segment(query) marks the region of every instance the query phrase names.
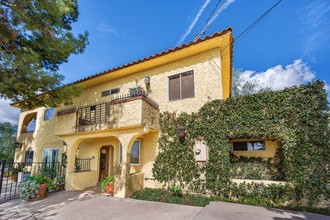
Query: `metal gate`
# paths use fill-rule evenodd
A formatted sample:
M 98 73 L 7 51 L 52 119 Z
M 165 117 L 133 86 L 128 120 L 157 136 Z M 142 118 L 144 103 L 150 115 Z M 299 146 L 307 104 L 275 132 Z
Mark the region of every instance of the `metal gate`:
M 6 200 L 19 198 L 19 192 L 18 188 L 20 183 L 28 181 L 30 176 L 35 176 L 42 175 L 47 177 L 50 182 L 57 178 L 65 176 L 65 166 L 60 162 L 25 162 L 27 163 L 21 162 L 21 163 L 10 161 L 2 160 L 0 163 L 0 203 Z

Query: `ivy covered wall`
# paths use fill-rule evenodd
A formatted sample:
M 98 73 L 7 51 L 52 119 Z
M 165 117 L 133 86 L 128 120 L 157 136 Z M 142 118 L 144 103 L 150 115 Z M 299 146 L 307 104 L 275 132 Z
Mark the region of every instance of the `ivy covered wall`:
M 286 181 L 294 187 L 296 199 L 307 198 L 311 201 L 317 201 L 321 195 L 326 195 L 326 186 L 330 176 L 329 171 L 329 164 L 330 152 L 328 130 L 328 108 L 327 95 L 324 89 L 324 83 L 320 81 L 286 89 L 280 91 L 272 91 L 223 100 L 216 100 L 209 102 L 202 107 L 198 113 L 188 114 L 163 113 L 160 119 L 161 130 L 162 134 L 159 143 L 159 152 L 153 170 L 154 177 L 161 182 L 177 181 L 183 184 L 193 187 L 199 187 L 199 167 L 195 162 L 193 148 L 196 140 L 206 141 L 209 148 L 209 159 L 206 165 L 206 188 L 211 191 L 214 195 L 229 196 L 232 177 L 230 156 L 231 146 L 229 140 L 233 138 L 277 139 L 279 144 L 275 158 L 277 168 L 283 175 Z M 186 129 L 186 136 L 184 141 L 180 141 L 178 137 L 178 125 L 184 125 Z

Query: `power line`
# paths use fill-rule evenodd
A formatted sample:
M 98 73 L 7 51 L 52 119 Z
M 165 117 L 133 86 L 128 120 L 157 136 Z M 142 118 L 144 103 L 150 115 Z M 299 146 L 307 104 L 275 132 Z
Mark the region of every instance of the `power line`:
M 261 16 L 247 28 L 241 33 L 238 35 L 235 41 L 236 42 L 238 43 L 241 39 L 239 38 L 243 38 L 242 39 L 255 27 L 272 11 L 282 0 L 280 0 L 269 9 Z
M 216 6 L 207 20 L 207 22 L 204 28 L 200 33 L 195 36 L 195 40 L 199 39 L 200 37 L 204 35 L 206 31 L 209 27 L 215 20 L 221 12 L 227 8 L 233 1 L 231 0 L 226 0 L 216 12 L 214 15 L 215 8 L 216 9 L 220 2 L 219 0 Z
M 236 39 L 233 40 L 233 44 L 237 44 L 238 43 L 254 28 L 272 11 L 282 0 L 280 0 L 276 3 L 269 9 L 263 14 L 255 21 L 242 32 L 238 35 Z M 228 44 L 228 45 L 221 50 L 221 52 L 231 45 L 231 43 Z
M 206 22 L 206 25 L 208 23 L 210 19 L 213 15 L 216 9 L 217 8 L 218 8 L 219 3 L 220 5 L 221 0 L 218 0 L 218 1 L 216 5 L 209 16 Z

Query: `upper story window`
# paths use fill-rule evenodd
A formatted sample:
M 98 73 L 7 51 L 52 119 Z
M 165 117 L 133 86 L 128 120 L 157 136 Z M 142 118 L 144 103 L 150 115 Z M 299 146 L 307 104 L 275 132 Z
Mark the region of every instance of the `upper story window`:
M 172 76 L 169 77 L 169 100 L 176 100 L 188 98 L 192 98 L 195 96 L 194 87 L 194 74 L 193 70 Z
M 106 90 L 101 92 L 101 97 L 103 97 L 118 93 L 120 92 L 120 88 L 113 88 L 115 89 Z
M 28 114 L 24 117 L 22 124 L 21 133 L 27 133 L 34 132 L 36 127 L 36 123 L 37 113 L 35 112 Z
M 44 114 L 44 121 L 49 120 L 53 120 L 54 116 L 54 108 L 47 108 L 49 109 L 45 109 Z
M 241 142 L 233 142 L 233 151 L 253 151 L 264 150 L 266 149 L 264 141 L 243 141 Z

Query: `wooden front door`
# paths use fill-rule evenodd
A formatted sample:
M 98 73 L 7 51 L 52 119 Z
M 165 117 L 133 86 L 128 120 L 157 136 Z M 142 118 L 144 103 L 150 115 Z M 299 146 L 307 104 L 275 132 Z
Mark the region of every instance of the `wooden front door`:
M 107 177 L 109 174 L 109 147 L 102 146 L 104 147 L 101 148 L 100 157 L 100 164 L 99 179 L 101 179 L 103 177 Z

